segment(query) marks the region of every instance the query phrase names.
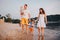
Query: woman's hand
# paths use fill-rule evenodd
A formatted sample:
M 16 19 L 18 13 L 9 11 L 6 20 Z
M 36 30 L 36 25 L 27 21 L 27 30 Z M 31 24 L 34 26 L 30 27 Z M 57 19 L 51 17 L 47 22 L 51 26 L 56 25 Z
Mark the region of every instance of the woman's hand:
M 48 23 L 46 20 L 46 25 Z

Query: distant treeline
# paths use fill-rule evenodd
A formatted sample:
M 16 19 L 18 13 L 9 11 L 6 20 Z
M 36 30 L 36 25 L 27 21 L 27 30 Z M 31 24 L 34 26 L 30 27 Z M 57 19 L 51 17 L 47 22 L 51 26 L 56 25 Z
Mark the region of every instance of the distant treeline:
M 48 15 L 47 18 L 48 21 L 47 28 L 52 29 L 60 29 L 60 15 Z M 20 23 L 21 20 L 19 19 L 13 19 L 8 17 L 7 19 L 5 16 L 1 16 L 0 14 L 0 19 L 4 19 L 2 18 L 6 19 L 4 20 L 5 22 L 14 23 Z M 36 20 L 37 18 L 36 16 L 35 18 L 31 18 L 32 21 L 32 19 Z M 37 24 L 37 23 L 36 22 L 36 24 Z
M 60 21 L 60 15 L 48 15 L 47 18 L 48 21 Z M 36 17 L 34 18 L 32 18 L 36 20 L 38 18 Z
M 51 15 L 47 16 L 47 18 L 48 22 L 52 21 L 53 22 L 60 22 L 60 15 Z M 5 22 L 9 22 L 16 23 L 20 23 L 20 19 L 15 19 L 7 18 L 4 16 L 1 16 L 0 19 L 2 19 L 4 17 L 5 18 Z M 33 19 L 35 19 L 36 21 L 37 17 L 34 18 L 30 18 Z
M 48 21 L 60 21 L 60 15 L 50 15 L 48 16 L 47 17 Z

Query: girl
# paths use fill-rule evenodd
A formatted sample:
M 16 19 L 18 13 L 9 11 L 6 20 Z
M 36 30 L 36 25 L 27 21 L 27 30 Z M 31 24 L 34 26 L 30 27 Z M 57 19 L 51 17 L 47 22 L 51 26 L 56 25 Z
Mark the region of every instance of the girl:
M 40 8 L 39 11 L 38 20 L 39 20 L 37 25 L 38 29 L 39 36 L 41 31 L 41 35 L 44 36 L 44 27 L 46 27 L 45 22 L 47 25 L 47 18 L 45 12 L 43 8 Z

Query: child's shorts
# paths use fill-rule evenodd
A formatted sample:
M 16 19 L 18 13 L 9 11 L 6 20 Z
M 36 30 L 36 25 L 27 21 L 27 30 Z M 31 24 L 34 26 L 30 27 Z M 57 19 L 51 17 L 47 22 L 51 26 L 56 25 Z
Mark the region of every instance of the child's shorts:
M 30 25 L 29 24 L 29 28 L 32 28 L 34 26 Z

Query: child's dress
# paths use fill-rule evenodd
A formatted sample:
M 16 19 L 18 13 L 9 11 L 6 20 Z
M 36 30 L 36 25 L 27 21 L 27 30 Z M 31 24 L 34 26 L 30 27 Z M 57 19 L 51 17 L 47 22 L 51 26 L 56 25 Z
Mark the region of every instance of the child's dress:
M 40 14 L 39 20 L 37 24 L 37 27 L 46 27 L 46 25 L 44 19 L 44 14 Z

